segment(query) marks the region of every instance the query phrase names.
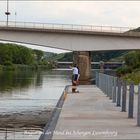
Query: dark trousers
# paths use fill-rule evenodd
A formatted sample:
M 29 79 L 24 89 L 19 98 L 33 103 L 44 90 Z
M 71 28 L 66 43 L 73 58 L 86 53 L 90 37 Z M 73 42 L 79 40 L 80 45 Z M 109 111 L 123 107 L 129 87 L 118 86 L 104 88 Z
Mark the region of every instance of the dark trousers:
M 74 75 L 72 75 L 72 92 L 75 92 L 77 88 L 76 85 L 77 87 L 77 81 L 78 75 L 76 74 Z

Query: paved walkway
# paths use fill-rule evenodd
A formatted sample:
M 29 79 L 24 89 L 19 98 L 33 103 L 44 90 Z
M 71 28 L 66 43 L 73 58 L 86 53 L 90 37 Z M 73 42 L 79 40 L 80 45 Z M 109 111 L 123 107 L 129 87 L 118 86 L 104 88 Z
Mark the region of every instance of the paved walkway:
M 140 127 L 136 127 L 136 117 L 133 118 L 135 119 L 128 119 L 127 116 L 128 112 L 120 112 L 120 107 L 116 107 L 116 105 L 103 94 L 102 91 L 95 86 L 91 85 L 89 86 L 85 85 L 87 86 L 79 86 L 80 93 L 72 94 L 68 94 L 68 95 L 65 101 L 60 115 L 54 132 L 53 139 L 53 140 L 58 139 L 111 139 L 140 139 Z

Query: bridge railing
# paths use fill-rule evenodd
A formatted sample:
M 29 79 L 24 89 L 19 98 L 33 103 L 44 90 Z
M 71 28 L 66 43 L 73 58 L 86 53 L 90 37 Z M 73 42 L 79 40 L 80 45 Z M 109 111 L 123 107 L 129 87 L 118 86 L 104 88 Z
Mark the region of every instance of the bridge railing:
M 120 78 L 109 75 L 102 73 L 96 73 L 96 83 L 97 87 L 99 87 L 106 95 L 110 100 L 111 98 L 113 103 L 116 103 L 117 108 L 118 107 L 121 107 L 121 111 L 124 112 L 128 111 L 128 118 L 133 118 L 134 111 L 135 112 L 137 112 L 137 126 L 140 126 L 140 85 L 134 85 L 133 82 L 129 83 L 120 79 Z M 138 108 L 137 109 L 137 110 L 134 109 Z
M 25 28 L 42 29 L 46 29 L 61 30 L 65 30 L 82 31 L 88 31 L 92 32 L 90 31 L 99 32 L 106 32 L 119 33 L 123 33 L 131 30 L 135 28 L 129 27 L 118 27 L 108 26 L 104 26 L 88 25 L 84 25 L 68 24 L 64 24 L 48 23 L 41 23 L 25 22 L 21 22 L 9 21 L 7 26 L 7 24 L 6 21 L 0 21 L 0 27 L 10 27 Z

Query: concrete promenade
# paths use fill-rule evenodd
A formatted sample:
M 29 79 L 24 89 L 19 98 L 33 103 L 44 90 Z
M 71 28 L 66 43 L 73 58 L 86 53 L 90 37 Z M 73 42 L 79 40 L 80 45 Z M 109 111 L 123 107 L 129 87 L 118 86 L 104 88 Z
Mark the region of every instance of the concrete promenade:
M 82 85 L 84 86 L 79 86 L 78 89 L 81 93 L 68 94 L 63 106 L 62 110 L 57 123 L 53 136 L 52 140 L 59 139 L 111 139 L 140 139 L 140 127 L 136 127 L 136 110 L 137 102 L 135 102 L 134 118 L 132 119 L 128 119 L 128 113 L 126 112 L 121 112 L 121 108 L 120 107 L 116 107 L 116 104 L 112 103 L 112 100 L 108 100 L 110 99 L 99 89 L 96 86 L 92 85 Z

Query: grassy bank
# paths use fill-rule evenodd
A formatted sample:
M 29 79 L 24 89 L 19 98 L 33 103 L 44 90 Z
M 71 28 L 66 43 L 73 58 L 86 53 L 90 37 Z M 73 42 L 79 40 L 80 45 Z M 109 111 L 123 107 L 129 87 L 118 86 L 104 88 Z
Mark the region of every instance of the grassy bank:
M 134 82 L 134 84 L 140 84 L 140 70 L 136 70 L 131 73 L 126 74 L 121 77 L 122 79 L 127 81 L 130 82 Z
M 129 81 L 127 82 L 132 82 L 132 80 L 135 84 L 139 84 L 140 82 L 140 51 L 138 50 L 136 51 L 132 51 L 128 53 L 124 56 L 124 59 L 125 65 L 124 65 L 120 68 L 116 69 L 118 70 L 116 71 L 118 76 L 119 76 L 123 79 Z
M 0 66 L 0 70 L 3 71 L 4 70 L 5 72 L 5 70 L 9 71 L 10 69 L 10 71 L 19 70 L 29 70 L 27 69 L 34 70 L 40 70 L 38 69 L 48 70 L 53 69 L 53 65 L 52 64 L 46 65 L 28 65 L 18 64 L 15 64 L 11 65 L 7 65 L 9 66 L 1 65 Z

